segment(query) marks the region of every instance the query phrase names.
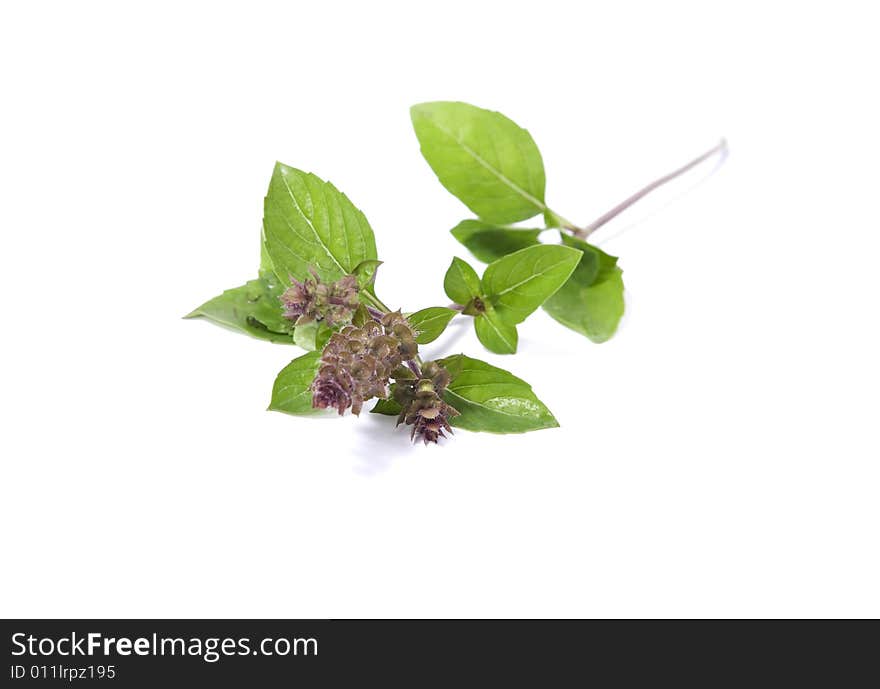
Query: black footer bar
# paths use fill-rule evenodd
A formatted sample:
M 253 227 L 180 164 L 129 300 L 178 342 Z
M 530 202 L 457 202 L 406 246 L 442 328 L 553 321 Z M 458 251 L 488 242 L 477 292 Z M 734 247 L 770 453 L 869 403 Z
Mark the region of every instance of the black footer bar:
M 850 686 L 880 675 L 874 660 L 880 641 L 880 624 L 875 621 L 548 621 L 376 620 L 10 620 L 1 622 L 6 652 L 0 685 L 12 687 L 34 685 L 128 687 L 293 685 L 337 686 L 344 680 L 379 686 L 418 686 L 445 682 L 450 686 L 492 686 L 515 681 L 517 686 L 571 686 L 594 682 L 615 686 L 646 686 L 661 682 L 706 686 L 732 682 L 747 686 L 784 686 L 801 679 L 830 686 Z

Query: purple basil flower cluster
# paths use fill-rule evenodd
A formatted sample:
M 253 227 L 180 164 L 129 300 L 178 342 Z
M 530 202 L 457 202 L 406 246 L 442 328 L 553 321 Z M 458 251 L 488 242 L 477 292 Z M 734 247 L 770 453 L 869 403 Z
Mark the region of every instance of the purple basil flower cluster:
M 394 392 L 394 398 L 401 406 L 402 410 L 397 421 L 398 426 L 402 421 L 412 426 L 411 439 L 422 438 L 425 444 L 432 442 L 436 443 L 440 437 L 446 437 L 444 431 L 452 432 L 448 419 L 459 415 L 458 411 L 442 399 L 442 393 L 451 380 L 447 370 L 434 361 L 424 363 L 420 370 L 410 371 L 410 375 L 398 377 Z
M 311 385 L 313 408 L 334 408 L 341 416 L 348 409 L 358 416 L 365 401 L 374 398 L 389 399 L 391 381 L 395 380 L 394 399 L 402 406 L 398 422 L 413 426 L 411 437 L 434 443 L 451 431 L 449 420 L 459 413 L 440 396 L 450 381 L 449 372 L 434 361 L 420 365 L 415 330 L 401 312 L 382 313 L 360 305 L 358 284 L 354 275 L 347 275 L 332 283 L 323 282 L 314 269 L 310 268 L 311 277 L 301 281 L 291 278 L 292 286 L 281 295 L 285 317 L 298 325 L 321 320 L 331 327 L 346 324 L 331 335 L 321 354 L 318 371 Z
M 436 442 L 451 430 L 449 419 L 459 414 L 440 397 L 450 380 L 448 371 L 435 362 L 427 362 L 420 367 L 417 361 L 416 333 L 404 316 L 398 311 L 371 318 L 360 325 L 348 325 L 332 335 L 323 350 L 318 371 L 311 385 L 313 406 L 317 408 L 335 408 L 341 416 L 349 407 L 355 415 L 359 414 L 365 401 L 374 398 L 388 399 L 391 379 L 395 380 L 394 399 L 402 406 L 397 425 L 403 422 L 413 427 L 411 437 L 423 439 L 425 443 Z
M 380 320 L 369 320 L 360 326 L 348 325 L 332 335 L 323 350 L 318 372 L 312 384 L 313 406 L 317 408 L 336 408 L 341 415 L 348 407 L 356 415 L 360 413 L 363 403 L 374 397 L 385 398 L 389 396 L 389 379 L 407 369 L 404 363 L 416 356 L 418 347 L 415 341 L 415 332 L 399 311 L 383 315 Z
M 299 326 L 314 321 L 323 321 L 330 326 L 350 322 L 359 303 L 358 294 L 359 288 L 355 276 L 347 275 L 332 283 L 323 282 L 313 268 L 309 268 L 312 276 L 301 281 L 291 278 L 292 286 L 282 294 L 281 299 L 284 309 L 284 316 Z

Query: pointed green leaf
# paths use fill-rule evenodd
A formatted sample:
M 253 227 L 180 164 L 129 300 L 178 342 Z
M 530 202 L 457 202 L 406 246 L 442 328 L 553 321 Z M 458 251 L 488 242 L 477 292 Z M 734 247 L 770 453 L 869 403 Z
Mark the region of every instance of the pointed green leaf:
M 502 114 L 459 102 L 431 102 L 412 106 L 411 118 L 423 155 L 443 185 L 482 219 L 488 222 L 503 224 L 524 220 L 546 210 L 544 201 L 545 175 L 541 155 L 531 135 Z
M 544 303 L 544 309 L 549 315 L 562 324 L 598 343 L 606 341 L 615 333 L 625 309 L 624 288 L 621 269 L 616 265 L 618 259 L 583 241 L 563 234 L 562 239 L 568 245 L 582 251 L 583 255 L 577 268 L 565 284 L 549 299 Z
M 459 312 L 445 307 L 430 307 L 416 312 L 408 316 L 407 319 L 417 333 L 416 342 L 419 344 L 426 344 L 436 340 L 445 329 L 450 321 Z
M 352 324 L 358 327 L 362 327 L 372 319 L 366 306 L 362 303 L 360 303 L 352 316 Z
M 293 337 L 294 344 L 308 351 L 315 351 L 323 348 L 333 331 L 322 321 L 314 321 L 301 325 L 297 325 L 294 330 Z
M 316 339 L 318 323 L 314 321 L 313 322 L 296 326 L 294 330 L 293 337 L 294 344 L 307 351 L 311 352 L 316 350 Z
M 452 380 L 444 394 L 444 399 L 459 411 L 460 415 L 451 420 L 451 425 L 469 430 L 499 433 L 517 433 L 559 426 L 556 420 L 543 403 L 536 397 L 529 384 L 506 371 L 479 360 L 462 355 L 454 355 L 438 361 L 450 371 Z
M 275 167 L 264 204 L 264 228 L 266 248 L 274 270 L 279 279 L 285 282 L 291 275 L 301 279 L 307 275 L 308 267 L 313 266 L 324 281 L 333 281 L 351 273 L 361 262 L 377 258 L 373 232 L 364 216 L 347 197 L 333 186 L 314 175 L 278 163 Z
M 252 280 L 241 286 L 228 290 L 203 304 L 185 317 L 194 318 L 202 317 L 224 327 L 248 334 L 257 338 L 279 343 L 292 344 L 291 325 L 283 316 L 283 311 L 279 298 L 283 290 L 274 276 Z
M 476 258 L 485 263 L 490 263 L 506 255 L 527 247 L 538 244 L 538 238 L 542 230 L 534 229 L 502 228 L 476 220 L 466 220 L 459 223 L 451 232 L 456 239 L 469 249 Z
M 401 404 L 389 397 L 388 399 L 379 399 L 369 413 L 373 413 L 394 416 L 398 416 L 402 410 Z
M 320 412 L 312 407 L 312 395 L 310 387 L 319 367 L 321 353 L 316 351 L 305 354 L 295 359 L 279 372 L 274 384 L 269 409 L 295 415 L 309 415 Z
M 491 304 L 486 304 L 484 313 L 474 317 L 474 324 L 477 336 L 480 341 L 489 351 L 499 354 L 512 354 L 516 352 L 518 340 L 518 334 L 515 325 L 507 322 L 500 318 Z
M 378 268 L 383 262 L 377 259 L 368 259 L 361 262 L 353 269 L 352 274 L 356 276 L 358 284 L 361 289 L 368 288 L 372 288 L 375 282 L 377 272 Z
M 475 270 L 465 261 L 455 256 L 446 274 L 444 280 L 444 289 L 448 297 L 458 304 L 465 305 L 474 297 L 480 295 L 480 279 Z
M 495 308 L 502 320 L 512 324 L 521 322 L 562 286 L 575 269 L 581 258 L 581 251 L 560 245 L 540 245 L 520 250 L 496 260 L 487 267 L 482 279 L 483 292 Z

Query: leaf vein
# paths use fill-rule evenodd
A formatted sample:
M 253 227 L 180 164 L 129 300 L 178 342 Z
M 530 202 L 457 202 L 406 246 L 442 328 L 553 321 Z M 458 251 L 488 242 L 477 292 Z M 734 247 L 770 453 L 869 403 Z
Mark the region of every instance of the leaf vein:
M 542 211 L 546 211 L 549 208 L 545 204 L 523 189 L 500 171 L 496 169 L 484 159 L 479 154 L 450 131 L 433 120 L 431 120 L 432 124 L 439 130 L 453 140 L 479 164 L 492 174 L 496 176 L 500 181 Z

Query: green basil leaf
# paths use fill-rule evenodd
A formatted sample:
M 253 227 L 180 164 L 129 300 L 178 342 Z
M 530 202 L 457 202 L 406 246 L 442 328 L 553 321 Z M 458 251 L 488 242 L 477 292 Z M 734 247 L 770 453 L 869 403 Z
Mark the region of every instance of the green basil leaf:
M 447 368 L 452 379 L 444 395 L 445 400 L 459 411 L 460 415 L 451 420 L 451 425 L 469 430 L 499 433 L 518 433 L 547 428 L 557 427 L 558 423 L 546 406 L 535 396 L 529 384 L 506 371 L 479 360 L 462 355 L 454 355 L 438 361 Z
M 293 337 L 294 344 L 308 351 L 312 351 L 321 350 L 327 342 L 333 330 L 322 321 L 313 321 L 302 325 L 297 325 L 294 330 Z
M 260 257 L 260 263 L 259 274 L 262 278 L 266 275 L 270 275 L 274 276 L 274 267 L 271 259 L 269 255 L 267 246 L 264 226 L 261 226 Z M 282 282 L 287 283 L 286 277 Z
M 352 316 L 352 324 L 358 327 L 362 327 L 372 319 L 366 307 L 363 303 L 360 303 Z
M 220 295 L 204 303 L 184 318 L 195 318 L 202 317 L 224 327 L 248 334 L 257 338 L 279 343 L 292 344 L 292 337 L 290 331 L 293 325 L 283 317 L 283 309 L 278 297 L 284 291 L 272 274 L 265 277 L 252 280 L 241 286 L 225 291 Z
M 516 352 L 518 340 L 518 334 L 515 325 L 507 322 L 500 318 L 491 304 L 486 304 L 484 312 L 474 318 L 474 324 L 477 336 L 480 341 L 489 351 L 499 354 L 512 354 Z
M 464 260 L 454 257 L 444 279 L 444 289 L 448 297 L 458 304 L 465 305 L 474 297 L 479 296 L 481 291 L 480 284 L 480 279 L 475 270 Z
M 378 268 L 383 262 L 377 259 L 368 259 L 361 262 L 353 269 L 352 273 L 357 278 L 358 284 L 361 289 L 368 288 L 372 288 L 375 282 L 376 275 Z
M 461 243 L 468 248 L 477 259 L 485 263 L 490 263 L 506 255 L 527 247 L 538 244 L 538 238 L 542 230 L 534 229 L 501 228 L 477 220 L 464 220 L 451 230 L 452 235 Z
M 324 281 L 334 281 L 351 272 L 364 261 L 377 258 L 374 235 L 365 217 L 348 198 L 331 184 L 313 175 L 278 163 L 275 167 L 264 204 L 264 230 L 267 253 L 276 275 L 285 283 L 290 275 L 301 279 L 308 275 L 308 268 L 313 266 Z
M 520 323 L 563 285 L 578 265 L 582 255 L 580 251 L 566 246 L 556 245 L 539 245 L 520 250 L 496 260 L 487 267 L 482 278 L 483 292 L 494 306 L 500 318 L 512 324 Z
M 622 271 L 617 265 L 618 259 L 579 239 L 563 234 L 562 239 L 567 245 L 581 250 L 583 254 L 580 263 L 566 283 L 544 303 L 544 310 L 560 323 L 598 343 L 607 341 L 615 333 L 625 309 L 624 290 Z
M 502 114 L 459 102 L 431 102 L 412 106 L 411 118 L 423 155 L 443 185 L 477 215 L 487 222 L 505 224 L 527 219 L 548 209 L 544 202 L 545 176 L 541 155 L 531 135 Z
M 302 325 L 295 326 L 293 337 L 294 344 L 305 350 L 310 352 L 316 350 L 316 339 L 318 324 L 317 322 L 313 322 Z
M 417 333 L 416 340 L 417 344 L 427 344 L 437 339 L 446 328 L 451 319 L 459 312 L 455 310 L 444 307 L 430 307 L 416 312 L 408 316 L 407 319 Z
M 274 383 L 269 410 L 282 412 L 295 415 L 307 415 L 314 414 L 321 411 L 312 407 L 312 394 L 310 387 L 319 367 L 321 354 L 315 350 L 297 358 L 280 371 Z
M 374 413 L 392 416 L 399 416 L 402 410 L 401 404 L 389 397 L 388 399 L 379 399 L 372 409 L 371 408 L 370 413 Z

